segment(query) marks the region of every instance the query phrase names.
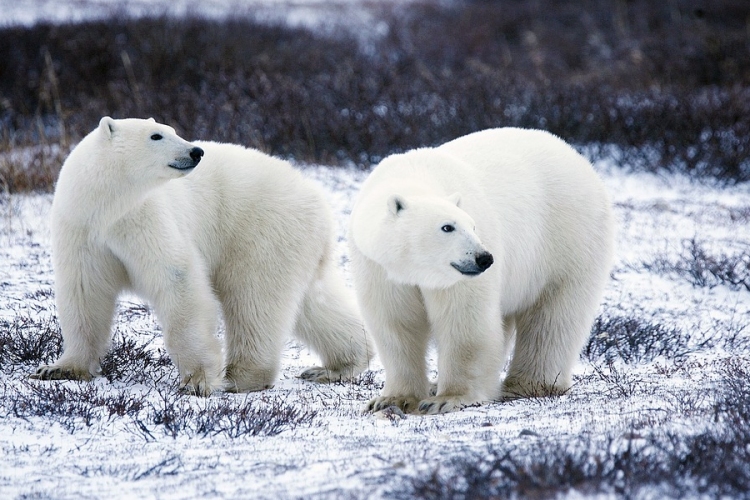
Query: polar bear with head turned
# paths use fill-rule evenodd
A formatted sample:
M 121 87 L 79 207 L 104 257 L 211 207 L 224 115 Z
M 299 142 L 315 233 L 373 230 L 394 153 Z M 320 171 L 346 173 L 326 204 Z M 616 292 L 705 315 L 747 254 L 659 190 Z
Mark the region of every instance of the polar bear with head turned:
M 73 149 L 62 168 L 54 196 L 51 225 L 56 304 L 64 342 L 64 353 L 54 364 L 40 367 L 32 377 L 42 379 L 88 379 L 100 372 L 100 361 L 109 347 L 111 325 L 118 295 L 127 288 L 149 301 L 162 324 L 166 349 L 178 369 L 181 389 L 204 397 L 217 390 L 251 391 L 269 388 L 275 381 L 286 336 L 293 332 L 319 354 L 324 366 L 307 369 L 301 377 L 320 382 L 353 378 L 367 366 L 371 353 L 354 297 L 346 289 L 331 256 L 333 234 L 331 213 L 322 192 L 285 162 L 237 145 L 185 141 L 170 127 L 148 120 L 133 119 L 115 120 L 107 117 Z M 216 334 L 219 310 L 223 313 L 226 329 L 224 352 Z
M 456 193 L 449 196 L 415 196 L 407 198 L 395 193 L 387 201 L 388 210 L 384 223 L 376 226 L 375 231 L 368 231 L 368 224 L 358 225 L 353 229 L 360 249 L 382 265 L 391 282 L 404 284 L 417 284 L 431 288 L 445 288 L 458 282 L 465 276 L 477 275 L 486 270 L 493 262 L 493 257 L 485 248 L 475 232 L 475 224 L 472 218 L 460 208 L 460 195 Z M 422 228 L 416 232 L 415 227 Z
M 614 227 L 611 205 L 603 185 L 589 162 L 559 138 L 542 131 L 507 128 L 481 131 L 433 148 L 419 149 L 385 158 L 365 180 L 352 212 L 349 238 L 355 287 L 367 329 L 372 333 L 387 379 L 381 396 L 370 401 L 366 407 L 373 412 L 394 404 L 405 411 L 428 414 L 448 412 L 469 405 L 497 399 L 543 395 L 565 391 L 572 385 L 572 370 L 587 339 L 610 271 L 614 242 Z M 435 388 L 427 378 L 426 353 L 430 339 L 436 342 L 439 374 Z M 500 373 L 512 353 L 505 379 L 500 383 Z

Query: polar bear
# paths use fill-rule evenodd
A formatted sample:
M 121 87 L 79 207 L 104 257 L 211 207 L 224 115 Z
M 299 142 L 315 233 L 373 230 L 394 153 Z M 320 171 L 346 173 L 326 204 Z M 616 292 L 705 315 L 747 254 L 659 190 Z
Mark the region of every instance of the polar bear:
M 322 192 L 286 162 L 237 145 L 185 141 L 171 128 L 151 120 L 129 119 L 120 120 L 104 117 L 97 128 L 82 140 L 65 161 L 56 187 L 51 214 L 51 228 L 56 301 L 65 349 L 57 363 L 40 367 L 32 377 L 42 379 L 88 379 L 100 372 L 100 360 L 107 352 L 116 298 L 123 289 L 130 289 L 151 302 L 163 327 L 166 349 L 179 371 L 180 387 L 188 393 L 206 396 L 216 390 L 255 391 L 271 387 L 279 370 L 280 356 L 287 334 L 293 331 L 321 357 L 324 366 L 309 368 L 300 377 L 319 382 L 352 378 L 366 368 L 372 353 L 353 294 L 347 289 L 332 259 L 332 215 Z M 225 360 L 216 334 L 219 306 L 226 322 Z
M 613 254 L 614 226 L 610 203 L 604 187 L 589 162 L 559 138 L 542 131 L 500 127 L 471 134 L 434 148 L 419 149 L 386 157 L 364 182 L 351 215 L 349 239 L 355 288 L 368 331 L 372 334 L 387 377 L 381 397 L 372 399 L 365 408 L 373 412 L 394 404 L 405 411 L 428 414 L 448 412 L 468 405 L 496 399 L 549 394 L 566 390 L 572 385 L 571 371 L 586 340 L 607 280 Z M 432 336 L 437 346 L 438 381 L 431 387 L 426 372 L 426 349 Z M 514 344 L 512 358 L 502 387 L 499 374 Z

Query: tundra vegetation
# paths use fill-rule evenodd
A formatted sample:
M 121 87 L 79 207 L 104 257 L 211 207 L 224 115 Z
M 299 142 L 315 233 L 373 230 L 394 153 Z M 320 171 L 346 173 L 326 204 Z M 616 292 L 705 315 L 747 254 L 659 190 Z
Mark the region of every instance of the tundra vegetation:
M 142 495 L 180 498 L 183 493 L 219 497 L 334 495 L 341 497 L 463 498 L 548 497 L 571 492 L 640 498 L 741 497 L 750 489 L 750 230 L 750 62 L 749 7 L 743 0 L 656 2 L 644 1 L 362 2 L 378 29 L 363 30 L 339 20 L 334 29 L 313 30 L 254 19 L 148 15 L 135 19 L 117 12 L 105 20 L 0 27 L 0 331 L 0 447 L 8 462 L 0 477 L 0 490 L 18 498 Z M 293 378 L 313 355 L 290 341 L 277 387 L 260 393 L 195 398 L 177 393 L 175 375 L 150 308 L 126 295 L 118 307 L 111 350 L 102 363 L 103 376 L 91 383 L 34 381 L 26 378 L 37 366 L 57 359 L 62 348 L 52 288 L 48 218 L 51 191 L 64 157 L 103 115 L 150 117 L 174 126 L 184 137 L 241 143 L 294 161 L 329 190 L 339 226 L 338 258 L 347 270 L 344 229 L 352 199 L 368 168 L 385 155 L 419 146 L 434 145 L 475 130 L 499 126 L 543 127 L 571 142 L 596 163 L 612 195 L 619 226 L 616 264 L 571 390 L 562 395 L 486 405 L 436 417 L 405 416 L 393 411 L 363 418 L 361 405 L 379 393 L 385 379 L 378 361 L 352 384 L 316 385 Z

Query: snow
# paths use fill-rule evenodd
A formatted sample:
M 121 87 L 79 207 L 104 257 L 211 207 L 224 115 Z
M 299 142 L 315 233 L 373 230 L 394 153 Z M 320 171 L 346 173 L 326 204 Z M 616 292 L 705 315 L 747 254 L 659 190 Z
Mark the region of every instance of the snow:
M 359 414 L 363 404 L 376 394 L 385 377 L 378 358 L 372 363 L 373 383 L 320 385 L 300 381 L 295 376 L 316 358 L 303 346 L 290 339 L 284 354 L 281 374 L 274 389 L 249 395 L 218 394 L 209 399 L 181 396 L 179 400 L 199 411 L 224 402 L 258 401 L 317 412 L 310 424 L 284 430 L 277 435 L 228 437 L 224 434 L 203 437 L 195 432 L 180 432 L 174 437 L 147 421 L 148 434 L 140 430 L 136 418 L 101 415 L 88 426 L 74 419 L 72 430 L 53 418 L 33 416 L 18 419 L 9 411 L 0 421 L 0 447 L 5 463 L 0 474 L 0 497 L 33 496 L 63 498 L 219 498 L 386 497 L 406 479 L 428 473 L 452 457 L 482 452 L 493 444 L 531 446 L 537 441 L 574 439 L 578 436 L 618 436 L 623 444 L 637 421 L 681 433 L 694 433 L 711 424 L 709 420 L 680 414 L 674 395 L 684 391 L 706 395 L 718 378 L 710 363 L 730 355 L 718 348 L 693 353 L 690 359 L 705 370 L 676 369 L 671 376 L 660 375 L 658 367 L 674 364 L 675 360 L 611 367 L 581 361 L 573 390 L 562 397 L 489 404 L 446 415 L 393 417 Z M 748 248 L 750 241 L 747 220 L 731 219 L 730 211 L 749 208 L 750 186 L 720 187 L 694 183 L 682 177 L 627 173 L 604 162 L 597 165 L 611 195 L 619 224 L 617 261 L 601 310 L 607 314 L 635 314 L 686 330 L 723 330 L 750 312 L 750 293 L 719 286 L 711 289 L 695 287 L 678 279 L 650 274 L 635 265 L 657 254 L 681 249 L 682 240 L 697 237 L 719 248 Z M 52 284 L 48 219 L 51 195 L 14 195 L 3 198 L 0 237 L 0 320 L 21 316 L 48 318 L 54 313 L 53 297 L 45 292 Z M 299 167 L 327 190 L 338 221 L 338 257 L 348 277 L 346 226 L 354 195 L 367 173 L 356 168 Z M 163 380 L 119 381 L 96 380 L 92 383 L 101 394 L 124 393 L 158 407 L 164 396 L 178 398 L 173 392 L 176 374 L 170 365 Z M 117 322 L 117 335 L 133 338 L 156 349 L 164 348 L 156 321 L 147 310 L 134 311 L 139 299 L 125 296 Z M 4 370 L 0 377 L 4 400 L 29 390 L 31 386 L 58 383 L 76 390 L 87 383 L 27 381 L 23 370 Z M 624 377 L 626 393 L 595 375 L 596 369 Z M 431 353 L 431 369 L 435 376 L 435 355 Z
M 581 437 L 590 438 L 590 447 L 642 447 L 649 432 L 673 432 L 684 437 L 712 427 L 711 411 L 722 363 L 738 356 L 721 343 L 701 345 L 702 340 L 736 334 L 745 340 L 750 332 L 745 326 L 750 315 L 750 291 L 723 286 L 698 287 L 679 277 L 645 271 L 642 263 L 681 256 L 686 240 L 695 239 L 713 254 L 747 252 L 750 247 L 750 185 L 725 187 L 695 182 L 682 176 L 635 173 L 608 159 L 596 164 L 610 193 L 618 222 L 616 263 L 600 309 L 605 316 L 634 317 L 689 333 L 692 352 L 680 359 L 661 358 L 632 364 L 580 360 L 573 389 L 564 396 L 490 404 L 440 416 L 361 415 L 360 409 L 381 387 L 385 376 L 377 356 L 370 367 L 372 379 L 355 384 L 318 385 L 298 380 L 295 375 L 318 361 L 308 349 L 291 339 L 286 346 L 278 381 L 273 389 L 248 395 L 220 394 L 204 399 L 175 394 L 176 373 L 172 365 L 126 374 L 112 382 L 99 378 L 90 383 L 28 381 L 34 365 L 8 362 L 5 351 L 0 351 L 0 498 L 158 498 L 166 500 L 194 498 L 388 498 L 408 492 L 411 478 L 426 476 L 458 457 L 489 454 L 489 449 L 514 447 L 532 454 L 546 443 L 579 446 Z M 178 16 L 192 11 L 213 16 L 246 15 L 326 30 L 335 22 L 354 31 L 367 22 L 373 5 L 399 2 L 356 0 L 177 0 L 170 2 L 94 0 L 0 0 L 0 25 L 29 24 L 41 21 L 64 22 L 106 17 L 115 9 L 136 16 L 155 12 Z M 52 195 L 0 195 L 0 324 L 26 318 L 32 325 L 49 323 L 55 315 L 48 221 Z M 309 421 L 283 428 L 278 434 L 232 437 L 226 433 L 204 435 L 191 427 L 173 433 L 153 421 L 154 410 L 172 405 L 204 415 L 221 406 L 245 404 L 294 409 L 315 414 Z M 70 389 L 73 402 L 88 389 L 101 396 L 120 395 L 144 404 L 141 411 L 118 417 L 99 406 L 89 418 L 25 414 L 13 404 L 34 391 L 52 387 Z M 367 172 L 353 168 L 299 165 L 305 174 L 326 188 L 338 223 L 337 258 L 350 283 L 346 230 L 353 199 Z M 158 322 L 135 296 L 122 297 L 114 329 L 116 341 L 130 340 L 154 353 L 164 352 Z M 434 351 L 430 356 L 431 377 L 436 377 Z M 681 398 L 693 398 L 688 412 Z M 569 498 L 587 497 L 584 493 L 570 492 Z
M 247 17 L 273 23 L 284 23 L 290 26 L 310 28 L 325 32 L 343 28 L 354 34 L 365 32 L 380 35 L 387 33 L 387 25 L 377 20 L 373 10 L 390 5 L 395 7 L 420 0 L 205 0 L 176 0 L 172 1 L 132 0 L 121 2 L 114 0 L 0 0 L 0 25 L 30 25 L 41 22 L 77 22 L 111 17 L 114 13 L 137 17 L 152 15 L 163 15 L 171 17 L 194 15 L 217 19 Z

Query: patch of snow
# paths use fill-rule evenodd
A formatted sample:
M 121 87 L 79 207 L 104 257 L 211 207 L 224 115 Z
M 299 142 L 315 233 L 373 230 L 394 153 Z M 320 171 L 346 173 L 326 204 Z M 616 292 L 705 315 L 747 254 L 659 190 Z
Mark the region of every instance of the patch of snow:
M 424 0 L 207 0 L 136 0 L 125 2 L 114 0 L 0 0 L 0 26 L 31 25 L 42 22 L 64 23 L 109 18 L 114 14 L 132 17 L 155 16 L 181 17 L 192 15 L 213 19 L 250 18 L 272 23 L 284 23 L 293 27 L 302 27 L 327 32 L 342 28 L 355 35 L 364 30 L 375 36 L 384 36 L 388 31 L 387 24 L 377 20 L 376 11 L 384 6 L 396 6 Z
M 379 359 L 373 360 L 373 383 L 320 385 L 300 381 L 295 375 L 317 360 L 307 348 L 291 339 L 284 353 L 280 377 L 273 389 L 248 395 L 218 394 L 207 400 L 183 397 L 194 409 L 204 408 L 210 401 L 274 401 L 318 413 L 311 423 L 271 436 L 201 436 L 182 434 L 172 437 L 148 422 L 151 436 L 145 435 L 133 417 L 103 417 L 72 431 L 51 418 L 5 415 L 0 421 L 0 452 L 6 459 L 0 478 L 2 497 L 107 498 L 273 498 L 328 497 L 385 498 L 401 484 L 445 464 L 449 457 L 485 452 L 492 443 L 526 448 L 549 440 L 561 442 L 583 436 L 622 436 L 614 445 L 624 446 L 632 438 L 634 422 L 683 434 L 696 433 L 712 423 L 706 418 L 681 414 L 673 395 L 683 391 L 706 396 L 719 378 L 712 363 L 731 355 L 718 348 L 693 353 L 689 359 L 701 369 L 677 369 L 674 360 L 610 367 L 580 362 L 574 388 L 562 397 L 488 404 L 447 415 L 388 419 L 359 413 L 363 404 L 376 394 L 385 377 Z M 600 311 L 606 314 L 636 315 L 690 332 L 699 329 L 720 333 L 750 313 L 750 292 L 717 287 L 709 289 L 643 271 L 637 265 L 659 253 L 677 251 L 684 239 L 696 237 L 716 247 L 750 248 L 747 219 L 731 219 L 729 212 L 750 209 L 750 185 L 720 188 L 694 183 L 681 177 L 631 174 L 599 164 L 600 171 L 613 200 L 618 222 L 617 262 Z M 55 313 L 52 294 L 36 293 L 52 287 L 48 217 L 51 195 L 15 195 L 2 198 L 0 209 L 0 318 L 9 320 L 20 315 L 46 319 Z M 356 169 L 308 165 L 299 168 L 326 189 L 338 223 L 337 258 L 348 277 L 346 230 L 353 199 L 367 172 Z M 124 315 L 141 302 L 128 295 L 121 303 L 116 333 L 163 350 L 163 341 L 152 313 Z M 165 371 L 167 380 L 139 383 L 93 381 L 98 390 L 136 396 L 153 405 L 177 376 L 171 367 Z M 29 389 L 29 384 L 51 384 L 25 380 L 26 373 L 1 371 L 0 383 L 6 399 Z M 614 368 L 632 393 L 619 395 L 617 386 L 603 380 Z M 73 382 L 53 382 L 73 389 L 86 385 Z M 659 371 L 662 365 L 675 368 L 669 377 Z M 435 354 L 431 353 L 430 371 L 435 376 Z

